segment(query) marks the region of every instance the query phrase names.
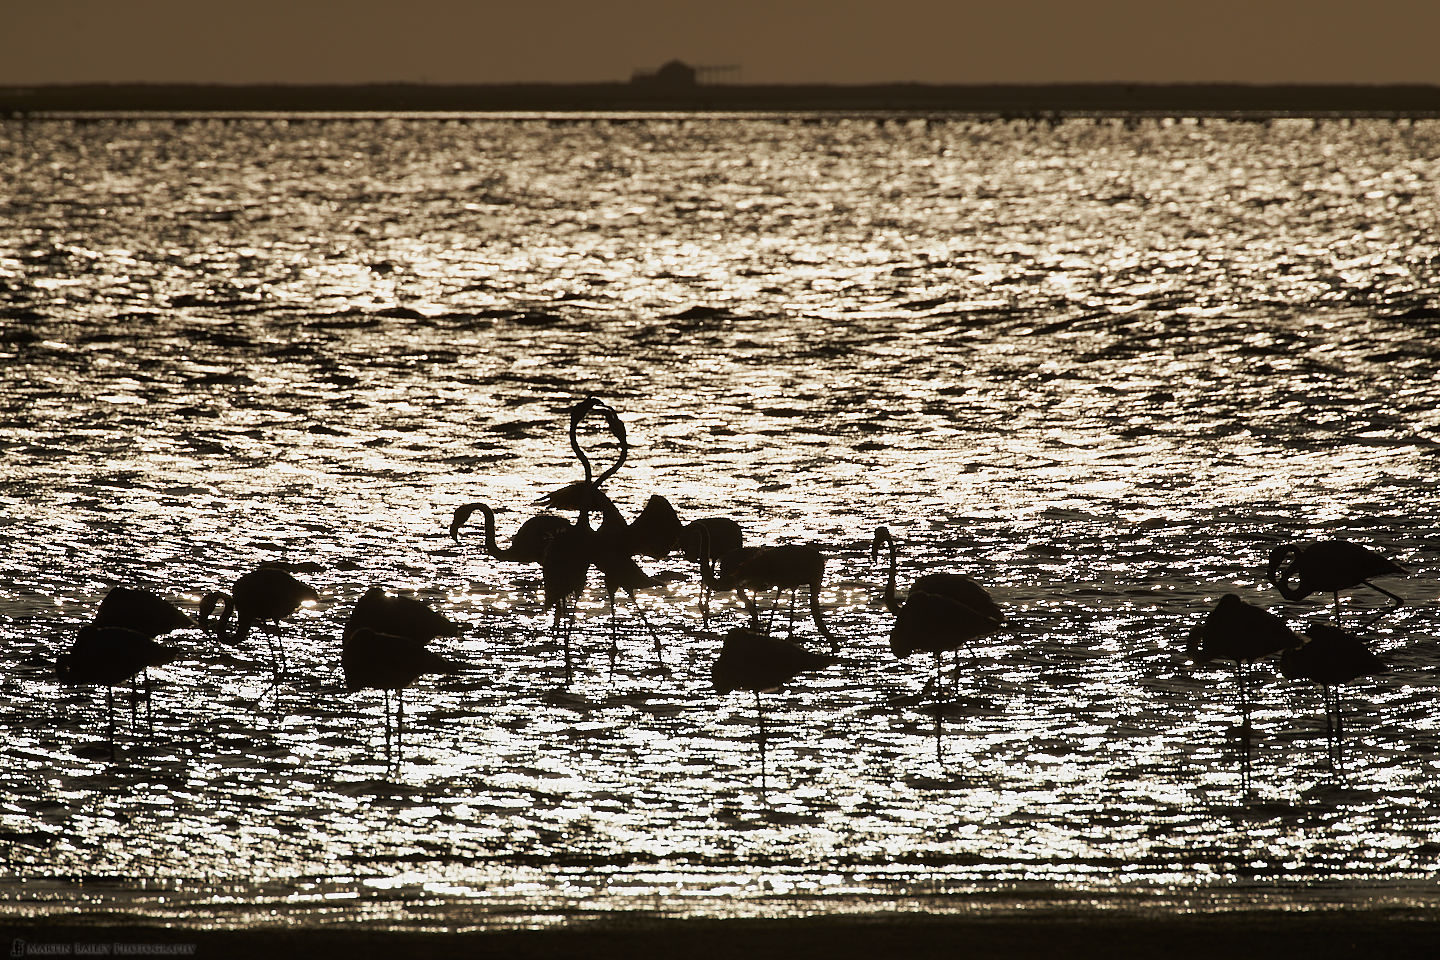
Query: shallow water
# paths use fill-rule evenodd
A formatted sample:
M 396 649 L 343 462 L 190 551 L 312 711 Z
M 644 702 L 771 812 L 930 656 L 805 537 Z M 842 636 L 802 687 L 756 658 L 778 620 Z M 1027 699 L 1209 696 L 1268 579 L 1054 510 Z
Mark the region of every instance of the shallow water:
M 8 564 L 0 582 L 3 913 L 47 915 L 82 909 L 210 923 L 541 923 L 595 912 L 755 915 L 1149 898 L 1177 909 L 1237 902 L 1432 904 L 1440 841 L 1436 628 L 1440 123 L 866 123 L 692 118 L 660 121 L 0 122 L 0 493 Z M 646 565 L 669 582 L 640 596 L 673 673 L 656 675 L 648 635 L 621 602 L 622 657 L 609 678 L 605 598 L 592 586 L 578 628 L 587 659 L 566 690 L 535 572 L 485 558 L 474 527 L 455 546 L 445 528 L 459 503 L 493 503 L 505 541 L 542 493 L 578 476 L 565 434 L 567 406 L 592 391 L 621 410 L 634 449 L 610 490 L 628 516 L 659 491 L 686 517 L 730 514 L 755 542 L 815 541 L 830 554 L 823 600 L 847 659 L 765 699 L 770 742 L 762 795 L 752 697 L 714 695 L 707 676 L 723 629 L 743 621 L 733 603 L 702 631 L 694 569 L 677 558 Z M 1261 577 L 1271 545 L 1308 536 L 1348 536 L 1398 559 L 1413 575 L 1385 583 L 1410 603 L 1362 630 L 1393 670 L 1344 688 L 1349 741 L 1343 770 L 1328 769 L 1319 692 L 1258 667 L 1254 790 L 1239 785 L 1233 676 L 1184 659 L 1185 633 L 1228 590 L 1306 623 L 1329 615 L 1327 603 L 1284 604 Z M 269 691 L 263 639 L 231 655 L 193 631 L 173 637 L 182 659 L 153 673 L 154 736 L 120 699 L 117 761 L 108 759 L 103 692 L 59 687 L 51 666 L 112 585 L 149 586 L 194 610 L 201 595 L 267 560 L 310 561 L 324 601 L 282 627 L 296 677 Z M 931 712 L 913 700 L 932 665 L 893 658 L 869 538 L 882 523 L 900 540 L 900 590 L 924 572 L 965 572 L 988 586 L 1010 616 L 1007 629 L 964 650 L 938 761 Z M 463 676 L 421 679 L 407 696 L 404 763 L 386 774 L 379 694 L 342 691 L 337 636 L 352 603 L 372 583 L 424 597 L 469 628 L 436 648 L 475 665 Z M 1380 604 L 1362 593 L 1345 600 L 1347 623 Z M 804 619 L 795 632 L 816 650 L 824 644 Z

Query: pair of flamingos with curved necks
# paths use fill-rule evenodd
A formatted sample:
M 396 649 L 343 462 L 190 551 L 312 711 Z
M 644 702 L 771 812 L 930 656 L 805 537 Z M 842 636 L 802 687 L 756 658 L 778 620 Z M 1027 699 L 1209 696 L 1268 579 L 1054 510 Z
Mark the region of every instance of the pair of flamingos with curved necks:
M 626 461 L 629 448 L 624 425 L 615 410 L 596 397 L 588 397 L 572 407 L 569 429 L 570 444 L 585 478 L 539 498 L 539 505 L 578 513 L 575 524 L 549 513 L 533 517 L 521 524 L 508 548 L 497 546 L 494 511 L 482 502 L 463 505 L 455 511 L 450 530 L 452 538 L 476 511 L 485 517 L 485 552 L 496 559 L 541 565 L 546 609 L 555 611 L 554 629 L 564 642 L 568 683 L 573 669 L 569 641 L 576 600 L 583 590 L 592 564 L 602 572 L 611 610 L 611 670 L 615 659 L 614 601 L 617 590 L 626 590 L 653 639 L 662 670 L 664 651 L 633 594 L 658 583 L 634 562 L 637 554 L 659 559 L 679 548 L 688 560 L 698 562 L 703 589 L 702 608 L 707 623 L 710 594 L 717 592 L 737 592 L 750 613 L 752 627 L 731 629 L 711 675 L 720 693 L 740 688 L 758 693 L 779 687 L 799 673 L 829 665 L 834 657 L 811 653 L 763 631 L 754 593 L 767 590 L 791 591 L 789 615 L 792 632 L 796 591 L 808 588 L 810 612 L 832 655 L 839 652 L 839 640 L 826 620 L 818 599 L 826 561 L 820 550 L 811 545 L 744 546 L 741 527 L 729 517 L 707 517 L 684 526 L 667 498 L 653 494 L 634 522 L 627 522 L 602 488 Z M 875 563 L 883 546 L 888 549 L 889 573 L 883 599 L 896 618 L 891 634 L 891 649 L 902 658 L 920 650 L 935 654 L 938 677 L 941 654 L 1000 628 L 1004 615 L 985 590 L 970 578 L 956 574 L 933 574 L 920 578 L 904 601 L 896 597 L 897 547 L 887 528 L 879 527 L 872 542 L 871 559 Z M 617 460 L 597 476 L 579 438 L 582 426 L 589 416 L 600 416 L 619 450 Z M 601 516 L 599 529 L 590 527 L 591 512 Z M 938 736 L 941 711 L 935 710 Z

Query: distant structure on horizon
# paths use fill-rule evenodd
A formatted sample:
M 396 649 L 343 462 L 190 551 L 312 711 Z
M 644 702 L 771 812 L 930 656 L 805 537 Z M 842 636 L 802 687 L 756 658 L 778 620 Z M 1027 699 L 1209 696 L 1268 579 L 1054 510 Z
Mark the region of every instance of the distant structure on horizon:
M 676 91 L 688 90 L 702 85 L 713 85 L 725 82 L 739 82 L 740 67 L 736 65 L 704 66 L 693 66 L 677 59 L 669 61 L 653 72 L 636 69 L 629 80 L 632 86 L 661 90 Z

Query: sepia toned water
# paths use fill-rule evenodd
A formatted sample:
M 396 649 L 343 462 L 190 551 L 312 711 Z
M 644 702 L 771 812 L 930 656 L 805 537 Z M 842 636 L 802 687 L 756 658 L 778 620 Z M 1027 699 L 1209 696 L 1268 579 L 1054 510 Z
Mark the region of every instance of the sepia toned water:
M 777 916 L 848 912 L 1360 906 L 1433 910 L 1440 855 L 1440 502 L 1440 122 L 864 122 L 802 118 L 344 119 L 0 121 L 0 718 L 0 915 L 88 915 L 208 925 L 533 926 L 624 911 L 655 916 Z M 695 569 L 678 557 L 644 565 L 667 583 L 639 597 L 665 646 L 668 676 L 622 596 L 620 660 L 609 677 L 606 598 L 592 585 L 576 628 L 584 659 L 567 689 L 535 570 L 486 558 L 477 525 L 449 540 L 450 512 L 471 500 L 494 504 L 505 543 L 540 495 L 580 475 L 566 440 L 567 408 L 590 392 L 622 413 L 633 450 L 608 489 L 627 517 L 662 492 L 684 517 L 733 515 L 753 543 L 816 542 L 829 557 L 822 599 L 845 659 L 765 698 L 769 753 L 763 793 L 751 695 L 717 696 L 708 678 L 724 630 L 745 620 L 729 599 L 702 631 Z M 1319 689 L 1256 668 L 1254 789 L 1241 790 L 1233 669 L 1187 662 L 1184 636 L 1225 591 L 1270 607 L 1298 627 L 1330 615 L 1328 598 L 1288 605 L 1262 579 L 1271 546 L 1300 537 L 1348 537 L 1382 551 L 1412 572 L 1386 582 L 1408 605 L 1367 625 L 1379 595 L 1346 597 L 1343 615 L 1392 669 L 1345 688 L 1346 763 L 1329 769 Z M 193 630 L 171 636 L 180 659 L 152 672 L 154 735 L 121 687 L 112 762 L 103 689 L 59 687 L 53 665 L 112 585 L 150 587 L 189 609 L 264 560 L 299 562 L 324 599 L 281 627 L 294 677 L 271 690 L 263 634 L 232 652 Z M 900 542 L 900 591 L 925 572 L 967 573 L 988 587 L 1010 616 L 1006 629 L 962 651 L 938 760 L 931 711 L 916 698 L 934 665 L 892 656 L 870 536 L 883 523 Z M 424 598 L 468 628 L 434 648 L 474 666 L 462 676 L 422 678 L 406 696 L 403 762 L 386 770 L 380 693 L 343 691 L 338 634 L 353 602 L 372 584 Z M 808 618 L 794 632 L 810 649 L 825 649 Z

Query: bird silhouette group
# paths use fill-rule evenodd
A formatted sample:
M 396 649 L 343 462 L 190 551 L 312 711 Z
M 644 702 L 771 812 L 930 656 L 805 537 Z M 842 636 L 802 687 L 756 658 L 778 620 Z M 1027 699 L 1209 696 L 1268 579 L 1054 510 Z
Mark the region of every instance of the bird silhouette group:
M 1330 593 L 1333 601 L 1332 623 L 1318 622 L 1295 631 L 1277 614 L 1228 592 L 1189 634 L 1187 646 L 1191 659 L 1199 663 L 1217 660 L 1235 663 L 1241 713 L 1240 733 L 1242 782 L 1247 790 L 1251 781 L 1252 737 L 1249 665 L 1279 654 L 1281 674 L 1289 679 L 1314 682 L 1321 686 L 1326 716 L 1328 759 L 1333 769 L 1342 763 L 1343 716 L 1336 686 L 1385 672 L 1387 668 L 1356 632 L 1340 629 L 1340 592 L 1366 586 L 1391 599 L 1392 605 L 1366 616 L 1370 622 L 1389 613 L 1405 603 L 1401 597 L 1371 582 L 1376 577 L 1407 575 L 1406 570 L 1384 556 L 1351 541 L 1334 539 L 1285 543 L 1271 550 L 1265 578 L 1289 602 L 1299 602 L 1316 593 Z
M 827 554 L 814 544 L 747 545 L 740 524 L 727 516 L 704 517 L 684 524 L 666 497 L 652 494 L 637 517 L 627 520 L 604 489 L 629 458 L 625 425 L 614 408 L 593 395 L 571 406 L 568 441 L 584 476 L 535 500 L 545 510 L 523 521 L 504 548 L 498 543 L 496 510 L 486 503 L 470 502 L 454 509 L 448 532 L 457 545 L 475 514 L 483 518 L 482 550 L 493 560 L 540 567 L 543 611 L 551 616 L 551 635 L 563 652 L 562 685 L 573 683 L 577 602 L 598 570 L 609 608 L 609 674 L 613 679 L 618 653 L 617 594 L 623 591 L 654 645 L 654 675 L 669 674 L 661 639 L 638 596 L 663 582 L 643 569 L 637 558 L 663 559 L 677 553 L 698 566 L 702 630 L 708 630 L 714 595 L 734 593 L 746 612 L 746 624 L 727 629 L 710 673 L 716 692 L 751 691 L 756 702 L 762 795 L 766 785 L 766 733 L 761 695 L 839 662 L 845 644 L 828 622 L 821 601 Z M 1315 593 L 1332 594 L 1335 620 L 1296 631 L 1270 612 L 1228 593 L 1189 633 L 1188 653 L 1195 662 L 1234 661 L 1241 706 L 1242 780 L 1248 790 L 1250 777 L 1249 665 L 1278 654 L 1284 676 L 1322 685 L 1332 766 L 1339 766 L 1342 716 L 1334 687 L 1385 669 L 1355 632 L 1340 629 L 1340 592 L 1365 585 L 1392 599 L 1383 616 L 1405 601 L 1370 581 L 1406 571 L 1369 549 L 1341 539 L 1284 544 L 1272 552 L 1265 575 L 1287 601 L 1298 602 Z M 245 644 L 256 631 L 265 633 L 272 684 L 284 682 L 290 666 L 278 624 L 322 597 L 296 576 L 305 566 L 266 562 L 238 578 L 230 590 L 205 593 L 194 618 L 160 595 L 123 586 L 110 589 L 94 618 L 56 659 L 56 677 L 62 684 L 105 686 L 110 756 L 115 746 L 113 687 L 143 678 L 149 719 L 148 669 L 173 662 L 180 653 L 156 639 L 171 631 L 198 628 L 226 647 Z M 464 628 L 425 603 L 372 585 L 357 599 L 341 631 L 339 664 L 347 691 L 378 689 L 383 693 L 386 772 L 403 757 L 404 691 L 422 675 L 463 673 L 472 666 L 428 649 L 433 639 L 460 636 Z M 871 539 L 870 563 L 888 563 L 881 601 L 893 616 L 888 645 L 897 659 L 928 652 L 934 657 L 935 673 L 910 703 L 932 700 L 937 760 L 943 761 L 942 718 L 945 710 L 942 658 L 1006 627 L 1006 614 L 981 584 L 959 573 L 928 573 L 917 578 L 903 597 L 897 593 L 898 546 L 888 527 L 879 526 Z M 614 443 L 615 461 L 598 474 L 581 438 L 593 417 Z M 829 646 L 823 653 L 805 649 L 795 632 L 797 597 L 803 587 L 815 628 Z M 786 632 L 774 636 L 780 607 L 786 610 Z M 392 728 L 389 698 L 395 692 L 397 714 Z M 760 600 L 773 590 L 774 598 L 763 611 Z

